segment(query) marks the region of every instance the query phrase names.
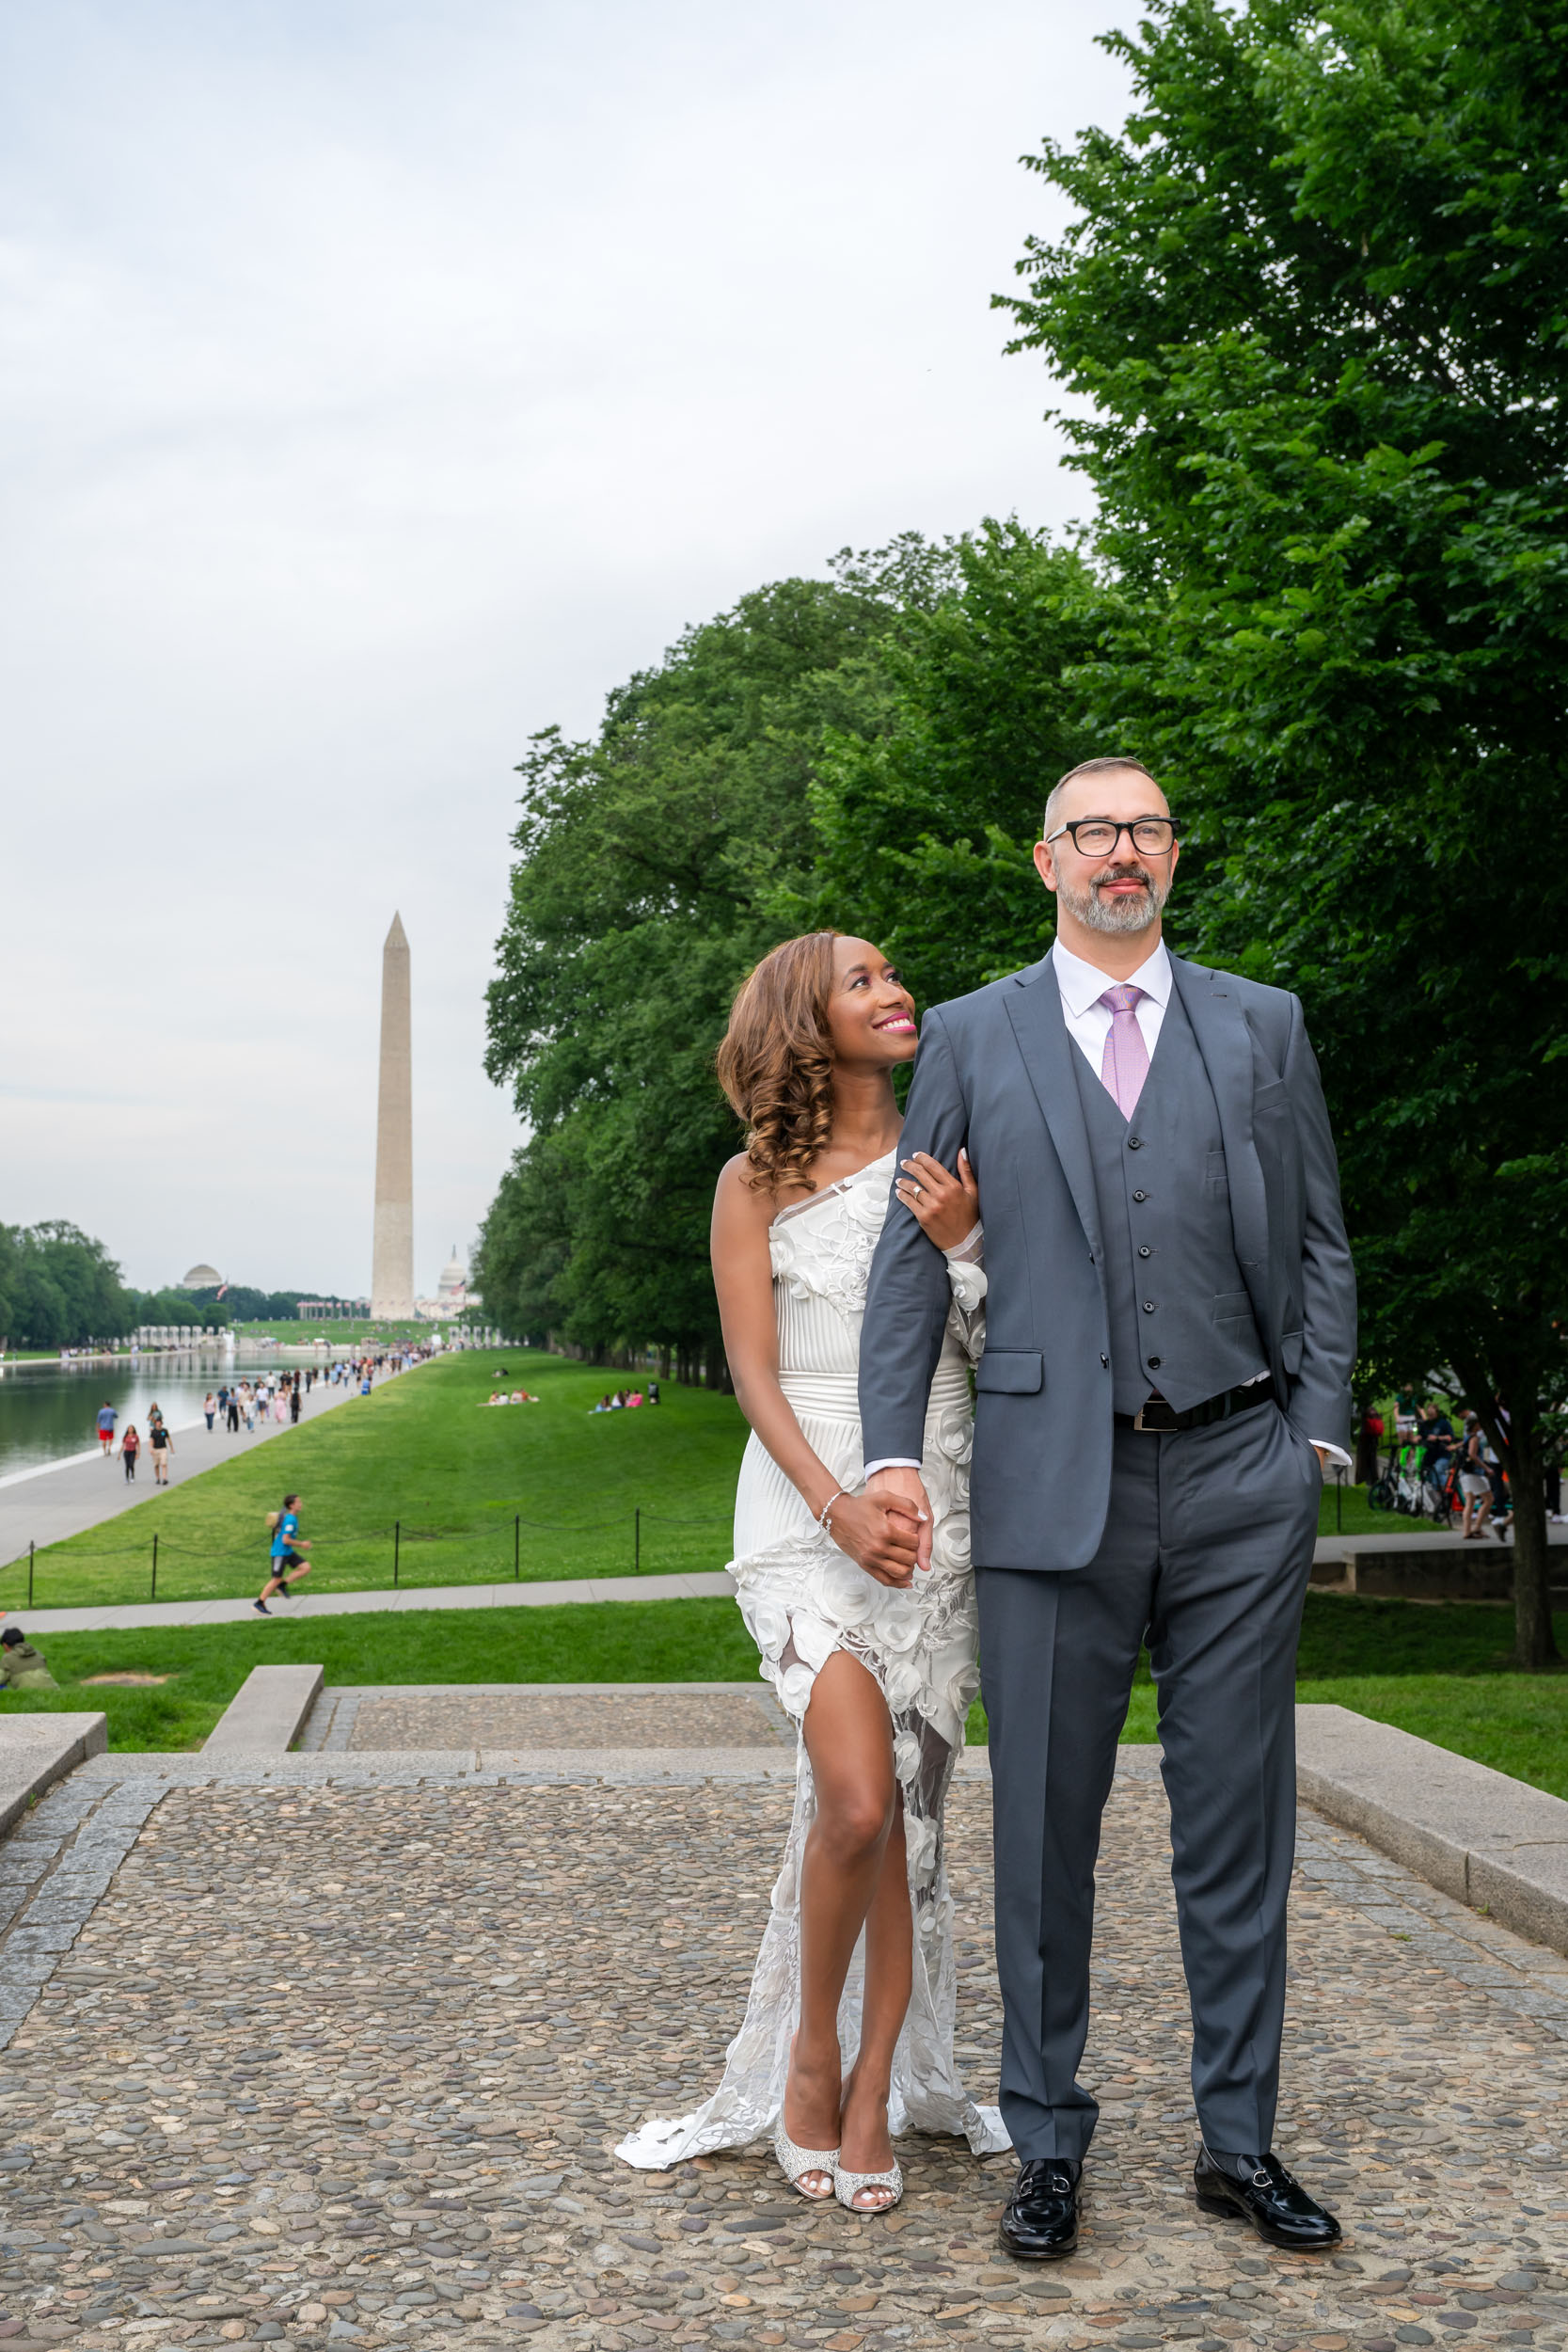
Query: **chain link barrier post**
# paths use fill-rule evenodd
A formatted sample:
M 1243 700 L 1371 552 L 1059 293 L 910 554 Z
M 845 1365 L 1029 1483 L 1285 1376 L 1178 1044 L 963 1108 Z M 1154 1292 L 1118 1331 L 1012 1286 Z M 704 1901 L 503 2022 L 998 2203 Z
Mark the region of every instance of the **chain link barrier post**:
M 641 1556 L 641 1507 L 634 1509 L 634 1574 L 640 1573 Z
M 401 1519 L 394 1524 L 394 1588 L 399 1584 L 400 1577 L 401 1539 Z
M 156 1600 L 156 1592 L 159 1539 L 158 1533 L 154 1532 L 152 1538 L 151 1573 L 150 1599 Z
M 520 1515 L 515 1518 L 514 1571 L 514 1581 L 520 1581 Z
M 36 1548 L 36 1543 L 30 1540 L 28 1557 L 28 1581 L 27 1604 L 30 1611 L 33 1605 L 34 1581 L 34 1565 Z

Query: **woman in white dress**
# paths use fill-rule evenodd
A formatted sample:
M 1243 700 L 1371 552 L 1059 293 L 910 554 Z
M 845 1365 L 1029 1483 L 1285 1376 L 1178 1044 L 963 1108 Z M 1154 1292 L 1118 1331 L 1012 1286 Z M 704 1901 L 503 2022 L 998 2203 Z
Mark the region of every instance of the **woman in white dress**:
M 866 942 L 824 931 L 784 945 L 759 965 L 738 994 L 718 1066 L 728 1097 L 750 1129 L 748 1147 L 721 1175 L 713 1218 L 713 1263 L 730 1370 L 752 1432 L 738 1479 L 733 1575 L 765 1677 L 800 1729 L 794 1817 L 743 2023 L 718 2090 L 694 2115 L 642 2125 L 616 2152 L 630 2164 L 655 2168 L 772 2132 L 782 2169 L 801 2193 L 869 2213 L 888 2209 L 903 2190 L 890 2138 L 907 2128 L 966 2136 L 977 2153 L 1007 2146 L 998 2114 L 968 2100 L 954 2067 L 955 1963 L 942 1831 L 945 1794 L 978 1678 L 966 1500 L 972 1422 L 968 1349 L 978 1347 L 982 1295 L 977 1191 L 965 1160 L 952 1175 L 924 1154 L 897 1168 L 894 1071 L 916 1051 L 914 1006 L 893 966 Z M 907 1504 L 864 1496 L 857 1389 L 860 1324 L 874 1246 L 887 1214 L 913 1214 L 948 1260 L 955 1304 L 932 1387 L 922 1466 L 934 1519 L 929 1570 L 915 1568 L 918 1527 Z

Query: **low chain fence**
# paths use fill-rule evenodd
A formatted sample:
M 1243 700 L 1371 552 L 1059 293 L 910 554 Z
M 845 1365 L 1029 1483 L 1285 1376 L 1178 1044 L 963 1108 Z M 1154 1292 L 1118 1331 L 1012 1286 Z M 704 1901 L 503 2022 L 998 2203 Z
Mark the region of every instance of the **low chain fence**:
M 645 1529 L 728 1527 L 734 1519 L 730 1511 L 696 1516 L 671 1515 L 636 1505 L 601 1518 L 571 1522 L 546 1521 L 517 1513 L 510 1518 L 511 1559 L 466 1581 L 523 1581 L 523 1531 L 574 1537 L 622 1530 L 627 1538 L 628 1566 L 623 1573 L 641 1575 Z M 263 1576 L 268 1556 L 261 1542 L 221 1552 L 204 1545 L 173 1544 L 159 1531 L 135 1546 L 87 1549 L 66 1538 L 61 1548 L 46 1547 L 42 1555 L 44 1566 L 67 1570 L 80 1563 L 139 1562 L 148 1599 L 156 1601 L 161 1563 L 166 1577 L 171 1560 L 198 1561 L 207 1568 L 245 1561 Z M 349 1531 L 327 1528 L 311 1539 L 322 1547 L 387 1545 L 394 1587 L 400 1586 L 404 1549 L 459 1542 L 504 1540 L 506 1523 L 488 1522 L 475 1527 L 424 1526 L 396 1518 L 385 1525 Z M 30 1541 L 27 1550 L 0 1569 L 0 1578 L 26 1577 L 26 1607 L 33 1608 L 40 1581 L 39 1547 Z M 113 1605 L 101 1595 L 98 1603 L 66 1603 L 57 1605 Z M 0 1604 L 11 1587 L 0 1584 Z

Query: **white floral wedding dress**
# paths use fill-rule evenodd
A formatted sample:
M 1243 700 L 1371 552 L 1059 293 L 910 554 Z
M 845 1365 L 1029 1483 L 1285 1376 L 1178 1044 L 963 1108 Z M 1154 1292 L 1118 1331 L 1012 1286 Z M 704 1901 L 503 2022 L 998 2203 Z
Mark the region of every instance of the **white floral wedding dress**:
M 740 1610 L 761 1653 L 760 1670 L 799 1726 L 817 1673 L 835 1649 L 852 1654 L 878 1678 L 890 1710 L 903 1805 L 914 1939 L 912 1996 L 893 2063 L 890 2128 L 965 2136 L 977 2154 L 1009 2145 L 998 2110 L 970 2101 L 954 2069 L 956 1976 L 943 1840 L 944 1799 L 978 1680 L 976 1615 L 969 1549 L 968 1469 L 973 1431 L 968 1363 L 982 1343 L 985 1276 L 978 1265 L 948 1258 L 954 1302 L 932 1387 L 925 1433 L 923 1474 L 933 1513 L 932 1567 L 907 1592 L 879 1584 L 831 1541 L 754 1434 L 744 1454 L 736 1505 L 734 1574 Z M 894 1152 L 780 1213 L 769 1230 L 782 1387 L 809 1442 L 838 1482 L 857 1489 L 863 1479 L 857 1391 L 859 1336 L 872 1254 L 888 1209 Z M 719 2088 L 692 2115 L 646 2122 L 615 2151 L 627 2163 L 651 2169 L 769 2134 L 781 2112 L 800 1996 L 800 1874 L 816 1794 L 803 1739 L 798 1745 L 794 1814 L 743 2020 Z M 864 1936 L 851 1964 L 839 2016 L 846 2065 L 859 2047 Z

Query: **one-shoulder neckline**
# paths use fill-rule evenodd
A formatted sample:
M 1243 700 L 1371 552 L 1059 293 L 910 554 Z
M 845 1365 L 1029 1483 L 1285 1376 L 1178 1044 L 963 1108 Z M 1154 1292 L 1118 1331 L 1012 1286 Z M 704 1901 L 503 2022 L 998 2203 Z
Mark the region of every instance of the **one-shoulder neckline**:
M 830 1185 L 779 1210 L 769 1225 L 775 1228 L 807 1211 L 822 1204 L 895 1160 L 898 1147 L 895 1145 L 890 1151 Z

